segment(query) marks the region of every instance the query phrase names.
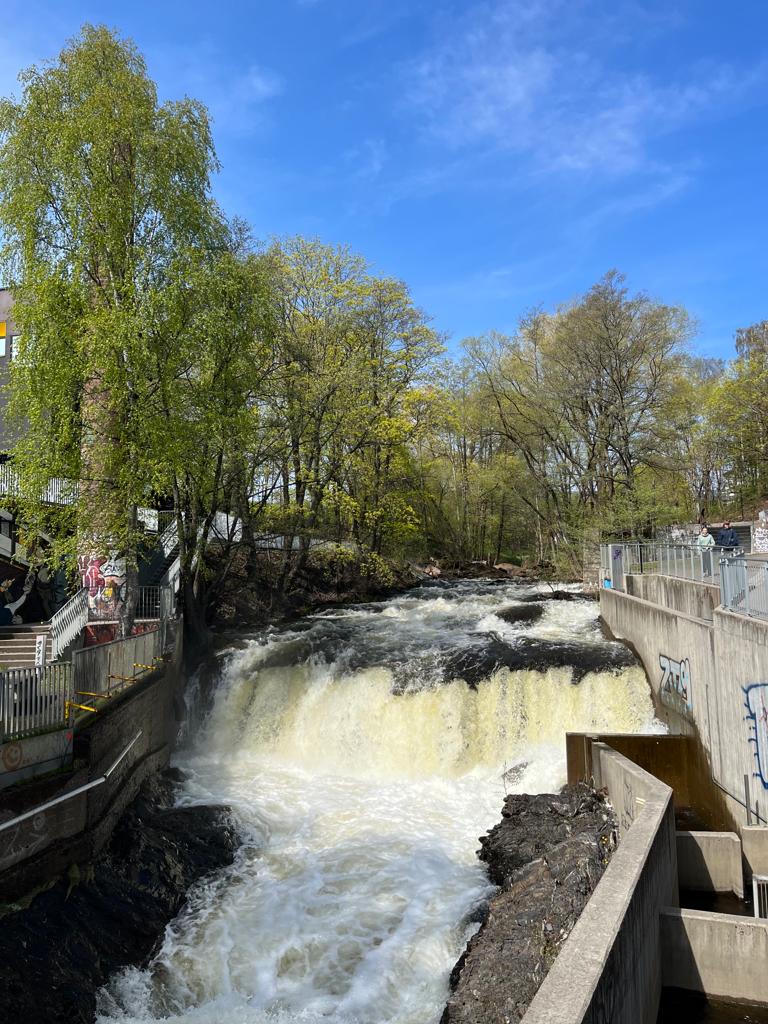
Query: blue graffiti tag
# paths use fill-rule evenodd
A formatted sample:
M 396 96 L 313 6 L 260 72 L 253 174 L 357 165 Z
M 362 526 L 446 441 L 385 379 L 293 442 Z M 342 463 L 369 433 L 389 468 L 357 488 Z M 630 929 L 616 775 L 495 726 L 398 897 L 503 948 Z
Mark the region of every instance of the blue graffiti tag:
M 748 713 L 746 719 L 749 723 L 749 729 L 752 734 L 749 738 L 749 742 L 755 745 L 754 754 L 757 764 L 757 770 L 754 774 L 760 779 L 764 788 L 768 790 L 768 683 L 757 683 L 744 687 L 745 699 L 745 705 Z

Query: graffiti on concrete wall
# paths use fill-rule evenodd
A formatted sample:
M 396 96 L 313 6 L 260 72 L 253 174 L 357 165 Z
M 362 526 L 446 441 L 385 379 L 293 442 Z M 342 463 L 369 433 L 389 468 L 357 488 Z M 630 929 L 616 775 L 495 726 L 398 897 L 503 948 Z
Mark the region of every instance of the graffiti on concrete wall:
M 88 592 L 89 619 L 99 621 L 118 619 L 125 595 L 126 583 L 126 565 L 125 560 L 112 551 L 108 557 L 101 556 L 93 552 L 89 555 L 79 556 L 78 564 L 83 586 Z
M 760 778 L 764 788 L 768 789 L 768 683 L 751 684 L 745 688 L 745 704 L 748 713 L 746 717 L 750 733 L 749 742 L 754 745 L 754 754 L 756 761 L 756 768 L 755 775 Z
M 678 661 L 663 654 L 659 654 L 659 662 L 662 673 L 660 687 L 660 701 L 666 706 L 680 714 L 689 717 L 693 710 L 692 697 L 690 664 L 688 658 Z
M 761 521 L 754 527 L 752 537 L 752 553 L 768 553 L 768 522 Z

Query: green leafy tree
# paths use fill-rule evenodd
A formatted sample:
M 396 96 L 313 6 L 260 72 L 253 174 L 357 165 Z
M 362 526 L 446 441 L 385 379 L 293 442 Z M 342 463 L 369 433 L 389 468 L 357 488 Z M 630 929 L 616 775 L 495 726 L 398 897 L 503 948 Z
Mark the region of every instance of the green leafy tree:
M 12 406 L 23 432 L 13 457 L 22 477 L 23 509 L 31 526 L 50 525 L 52 511 L 41 509 L 38 500 L 50 477 L 64 477 L 81 482 L 73 507 L 60 513 L 55 536 L 68 551 L 117 549 L 126 555 L 130 586 L 123 629 L 130 628 L 136 591 L 137 546 L 141 538 L 134 509 L 146 500 L 151 482 L 147 477 L 139 425 L 153 413 L 147 381 L 156 369 L 147 362 L 147 328 L 164 290 L 174 284 L 179 251 L 215 245 L 222 227 L 210 194 L 210 174 L 217 166 L 206 109 L 191 99 L 161 104 L 136 46 L 102 27 L 85 26 L 53 62 L 21 73 L 22 98 L 0 103 L 0 222 L 4 234 L 3 268 L 14 293 L 14 316 L 23 336 L 12 372 Z M 162 345 L 174 345 L 173 324 L 153 324 Z

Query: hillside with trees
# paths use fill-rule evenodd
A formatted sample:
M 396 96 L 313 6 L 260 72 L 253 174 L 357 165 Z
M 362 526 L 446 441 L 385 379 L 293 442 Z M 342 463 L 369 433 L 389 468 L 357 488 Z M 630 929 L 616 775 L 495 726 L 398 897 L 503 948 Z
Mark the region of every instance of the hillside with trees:
M 398 564 L 433 557 L 457 564 L 526 558 L 578 573 L 585 544 L 601 537 L 646 535 L 663 525 L 722 515 L 744 518 L 768 495 L 768 327 L 765 322 L 737 332 L 737 357 L 728 365 L 694 355 L 695 326 L 686 311 L 633 288 L 613 269 L 576 299 L 525 314 L 512 336 L 495 333 L 458 342 L 439 336 L 402 281 L 379 273 L 346 246 L 301 237 L 258 241 L 249 225 L 225 215 L 213 199 L 211 179 L 218 166 L 208 112 L 194 100 L 161 103 L 138 49 L 106 29 L 86 26 L 51 64 L 24 73 L 20 100 L 0 104 L 0 219 L 4 240 L 2 275 L 12 290 L 23 341 L 13 363 L 10 389 L 14 414 L 25 432 L 11 457 L 23 480 L 20 510 L 28 530 L 52 537 L 49 558 L 70 563 L 85 544 L 121 549 L 134 569 L 144 536 L 135 509 L 148 504 L 174 511 L 179 531 L 183 601 L 191 622 L 201 629 L 230 572 L 265 586 L 277 600 L 298 589 L 310 563 L 334 580 L 350 570 L 385 585 Z M 40 506 L 38 495 L 51 476 L 81 483 L 72 506 Z M 212 522 L 222 512 L 233 528 L 212 559 L 207 540 Z

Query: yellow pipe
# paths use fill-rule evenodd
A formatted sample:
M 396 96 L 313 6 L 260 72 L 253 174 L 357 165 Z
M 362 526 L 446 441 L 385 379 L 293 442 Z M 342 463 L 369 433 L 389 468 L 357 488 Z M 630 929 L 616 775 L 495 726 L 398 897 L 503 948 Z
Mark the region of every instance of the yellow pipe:
M 75 708 L 86 711 L 96 713 L 99 711 L 95 708 L 70 701 L 65 701 L 65 717 L 67 717 L 69 712 L 70 708 Z

